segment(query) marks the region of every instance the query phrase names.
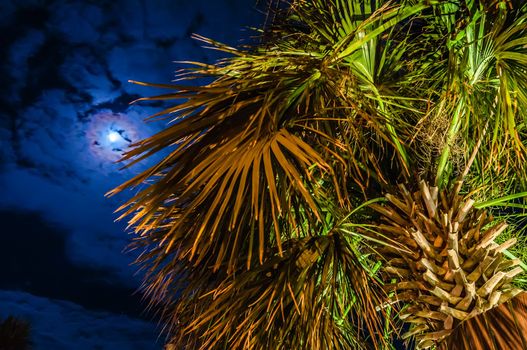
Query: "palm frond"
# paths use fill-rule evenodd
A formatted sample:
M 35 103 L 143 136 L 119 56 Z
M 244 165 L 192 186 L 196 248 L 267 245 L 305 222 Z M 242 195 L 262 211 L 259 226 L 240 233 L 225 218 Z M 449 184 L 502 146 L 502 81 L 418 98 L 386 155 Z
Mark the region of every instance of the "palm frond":
M 527 187 L 526 159 L 527 135 L 527 6 L 514 1 L 442 0 L 368 1 L 342 0 L 271 1 L 273 22 L 261 30 L 262 40 L 256 47 L 233 48 L 200 36 L 195 38 L 230 57 L 211 64 L 192 62 L 173 84 L 139 84 L 167 89 L 166 94 L 138 99 L 142 101 L 159 100 L 175 104 L 150 117 L 156 121 L 169 121 L 165 130 L 137 143 L 122 159 L 128 167 L 162 151 L 167 153 L 160 162 L 114 190 L 111 194 L 137 187 L 139 191 L 120 208 L 137 235 L 132 247 L 143 251 L 137 262 L 145 271 L 144 293 L 151 299 L 150 306 L 160 310 L 173 343 L 192 349 L 287 349 L 291 348 L 344 349 L 388 346 L 396 307 L 384 293 L 379 275 L 391 270 L 386 258 L 393 252 L 412 255 L 417 243 L 405 248 L 408 238 L 390 239 L 390 232 L 417 225 L 435 237 L 437 224 L 446 232 L 454 210 L 461 210 L 458 194 L 470 196 L 497 218 L 514 223 L 507 242 L 520 237 Z M 428 210 L 429 218 L 416 217 L 416 207 L 388 195 L 389 206 L 377 204 L 379 196 L 395 192 L 401 182 L 417 192 L 406 191 L 401 195 L 415 204 L 420 190 L 414 184 L 435 182 L 437 193 L 456 193 L 452 203 L 434 196 L 448 222 Z M 429 346 L 452 330 L 432 320 L 434 334 L 418 344 Z M 463 222 L 468 231 L 494 221 L 475 214 Z M 380 217 L 366 208 L 365 202 L 394 227 L 374 222 Z M 403 208 L 406 216 L 393 216 L 388 207 Z M 446 245 L 446 238 L 428 244 Z M 445 276 L 449 288 L 454 276 Z M 487 305 L 496 305 L 497 293 Z M 508 253 L 524 256 L 522 249 Z M 493 254 L 492 247 L 478 252 Z
M 454 332 L 447 340 L 444 348 L 451 350 L 495 350 L 504 349 L 519 350 L 527 348 L 527 340 L 525 336 L 526 324 L 526 295 L 523 293 L 510 301 L 484 314 L 478 316 L 464 323 L 454 331 Z
M 206 293 L 195 293 L 189 287 L 173 307 L 177 310 L 171 324 L 179 324 L 172 342 L 179 345 L 190 344 L 197 349 L 221 348 L 226 345 L 230 349 L 333 349 L 366 348 L 366 334 L 375 335 L 380 330 L 379 313 L 376 309 L 382 294 L 377 282 L 363 268 L 352 243 L 339 233 L 287 241 L 282 256 L 275 251 L 274 256 L 263 264 L 248 270 L 238 271 L 235 276 L 227 276 Z M 201 274 L 196 269 L 186 270 L 186 274 Z M 366 285 L 371 286 L 368 293 L 363 292 Z M 193 281 L 198 276 L 191 276 Z

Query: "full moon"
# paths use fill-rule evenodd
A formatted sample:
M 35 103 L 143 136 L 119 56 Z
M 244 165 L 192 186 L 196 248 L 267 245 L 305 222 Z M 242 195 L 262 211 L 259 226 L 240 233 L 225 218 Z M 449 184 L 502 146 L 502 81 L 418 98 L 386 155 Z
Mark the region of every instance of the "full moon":
M 113 143 L 114 142 L 118 141 L 121 137 L 121 136 L 118 132 L 112 131 L 110 131 L 107 136 L 109 141 Z
M 103 110 L 98 112 L 91 117 L 90 123 L 86 131 L 86 135 L 92 155 L 99 161 L 110 162 L 112 163 L 120 159 L 134 141 L 141 138 L 138 126 L 133 122 L 136 118 L 126 115 L 119 113 L 114 113 L 107 110 Z

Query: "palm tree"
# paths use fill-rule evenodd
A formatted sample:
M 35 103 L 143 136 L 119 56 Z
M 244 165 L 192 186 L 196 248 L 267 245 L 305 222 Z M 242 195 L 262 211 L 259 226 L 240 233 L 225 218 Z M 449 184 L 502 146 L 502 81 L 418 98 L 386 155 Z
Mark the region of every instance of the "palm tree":
M 260 44 L 236 49 L 196 35 L 197 39 L 224 52 L 229 57 L 214 64 L 193 62 L 174 85 L 138 83 L 170 90 L 167 94 L 139 100 L 178 100 L 176 104 L 150 118 L 170 121 L 163 131 L 137 143 L 123 158 L 130 166 L 162 150 L 169 153 L 157 164 L 110 192 L 141 188 L 121 209 L 136 234 L 132 247 L 141 251 L 137 263 L 146 271 L 142 289 L 163 320 L 171 348 L 192 349 L 332 349 L 393 348 L 392 339 L 399 336 L 420 349 L 449 346 L 454 336 L 470 339 L 497 326 L 505 304 L 525 289 L 523 256 L 527 255 L 525 243 L 527 113 L 527 7 L 519 1 L 435 0 L 293 0 L 285 6 L 276 6 L 273 23 L 263 30 Z M 465 326 L 483 316 L 488 328 Z M 199 87 L 185 82 L 199 78 L 209 79 Z M 515 328 L 520 335 L 523 321 Z
M 0 323 L 0 349 L 5 350 L 26 350 L 30 349 L 30 324 L 27 322 L 16 318 L 12 316 L 9 316 Z

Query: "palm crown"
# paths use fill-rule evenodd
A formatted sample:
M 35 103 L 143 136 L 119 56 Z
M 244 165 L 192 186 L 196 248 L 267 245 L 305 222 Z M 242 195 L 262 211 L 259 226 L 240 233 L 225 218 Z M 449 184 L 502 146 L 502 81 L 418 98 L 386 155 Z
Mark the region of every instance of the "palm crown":
M 183 349 L 345 349 L 389 346 L 400 319 L 408 323 L 403 339 L 415 340 L 417 348 L 441 347 L 459 325 L 509 300 L 522 291 L 523 246 L 514 242 L 523 240 L 526 195 L 527 7 L 516 1 L 437 0 L 421 1 L 294 0 L 276 10 L 273 23 L 263 31 L 260 44 L 236 49 L 199 36 L 195 37 L 230 56 L 214 64 L 194 62 L 175 85 L 142 84 L 170 89 L 170 93 L 140 100 L 178 100 L 175 105 L 151 117 L 156 120 L 170 120 L 166 129 L 134 145 L 123 157 L 129 166 L 165 149 L 170 153 L 158 163 L 113 191 L 140 186 L 141 190 L 121 208 L 136 233 L 133 248 L 142 249 L 138 262 L 146 271 L 143 290 L 165 321 L 170 342 Z M 212 77 L 209 83 L 196 86 L 184 81 Z

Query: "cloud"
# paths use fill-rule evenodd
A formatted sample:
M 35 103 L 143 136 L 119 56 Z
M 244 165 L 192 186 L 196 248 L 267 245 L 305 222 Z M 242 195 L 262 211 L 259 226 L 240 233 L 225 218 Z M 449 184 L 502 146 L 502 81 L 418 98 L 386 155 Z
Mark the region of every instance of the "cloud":
M 122 278 L 122 282 L 133 281 L 132 276 L 134 268 L 129 267 L 132 257 L 120 253 L 129 241 L 124 229 L 124 223 L 115 223 L 113 211 L 119 203 L 116 199 L 108 200 L 103 197 L 104 192 L 116 185 L 115 180 L 81 182 L 65 178 L 60 179 L 43 177 L 40 173 L 35 173 L 28 169 L 13 168 L 0 174 L 0 186 L 3 190 L 0 202 L 0 209 L 31 211 L 41 213 L 48 221 L 59 225 L 64 228 L 63 233 L 67 242 L 68 255 L 71 260 L 77 264 L 107 269 L 114 272 Z
M 108 18 L 103 12 L 104 9 L 96 5 L 83 2 L 75 2 L 69 3 L 62 1 L 54 1 L 48 8 L 51 16 L 47 23 L 47 30 L 57 32 L 63 35 L 69 43 L 80 43 L 84 44 L 91 43 L 95 45 L 100 39 L 101 35 L 100 28 Z
M 0 318 L 4 318 L 10 315 L 30 321 L 32 327 L 31 334 L 35 350 L 116 350 L 156 350 L 162 348 L 162 339 L 156 342 L 158 331 L 153 323 L 121 315 L 105 312 L 95 312 L 85 309 L 78 305 L 70 302 L 39 297 L 24 292 L 0 290 Z
M 156 94 L 160 91 L 126 83 L 130 79 L 168 84 L 182 66 L 173 62 L 177 60 L 212 61 L 222 55 L 218 52 L 204 49 L 188 36 L 198 33 L 235 46 L 240 36 L 248 36 L 239 28 L 260 23 L 261 17 L 247 0 L 193 0 L 160 0 L 74 1 L 0 0 L 0 48 L 2 84 L 0 89 L 0 212 L 11 224 L 7 234 L 33 232 L 33 239 L 25 240 L 26 247 L 13 248 L 16 242 L 12 241 L 4 259 L 19 254 L 24 260 L 13 264 L 8 278 L 3 277 L 0 286 L 24 289 L 49 298 L 70 299 L 89 308 L 115 310 L 114 303 L 126 310 L 126 303 L 139 308 L 138 300 L 121 297 L 138 284 L 138 277 L 132 277 L 136 267 L 129 266 L 134 256 L 120 254 L 129 241 L 124 222 L 116 223 L 113 211 L 131 194 L 125 194 L 109 199 L 104 197 L 105 193 L 147 167 L 149 162 L 121 171 L 115 161 L 131 142 L 153 134 L 165 126 L 164 122 L 145 124 L 142 119 L 161 109 L 162 104 L 129 106 L 129 102 L 141 96 Z M 76 305 L 14 292 L 1 292 L 0 297 L 0 313 L 15 312 L 30 316 L 38 330 L 39 349 L 130 349 L 149 349 L 152 342 L 151 325 L 110 314 L 94 313 Z M 19 232 L 20 225 L 14 225 L 16 216 L 25 214 L 29 225 Z M 108 141 L 107 136 L 113 130 L 123 137 L 119 144 Z M 28 263 L 40 264 L 41 269 L 31 269 Z M 128 343 L 127 337 L 137 340 L 137 344 Z M 35 260 L 26 254 L 32 250 Z M 123 298 L 123 306 L 114 300 Z M 52 280 L 54 286 L 45 286 Z M 59 235 L 52 237 L 51 230 Z
M 105 234 L 90 242 L 84 242 L 84 251 L 90 252 L 87 256 L 73 259 L 70 252 L 82 252 L 82 246 L 71 248 L 70 246 L 77 236 L 70 238 L 61 224 L 48 222 L 43 215 L 36 212 L 22 212 L 15 210 L 0 210 L 0 219 L 3 235 L 0 247 L 0 266 L 2 266 L 2 277 L 0 281 L 0 289 L 13 289 L 22 290 L 41 296 L 69 300 L 90 309 L 116 312 L 138 317 L 144 317 L 142 313 L 144 304 L 140 302 L 140 296 L 135 291 L 139 282 L 130 279 L 131 270 L 119 272 L 119 266 L 126 266 L 126 262 L 120 261 L 124 256 L 117 254 L 120 250 L 118 239 L 111 239 Z M 91 244 L 94 249 L 86 249 L 86 244 Z M 113 248 L 112 252 L 105 247 Z

